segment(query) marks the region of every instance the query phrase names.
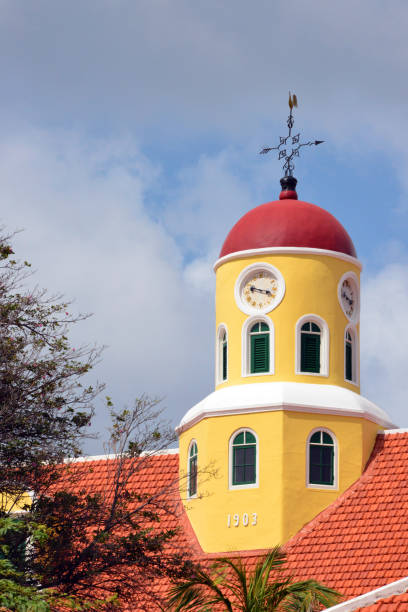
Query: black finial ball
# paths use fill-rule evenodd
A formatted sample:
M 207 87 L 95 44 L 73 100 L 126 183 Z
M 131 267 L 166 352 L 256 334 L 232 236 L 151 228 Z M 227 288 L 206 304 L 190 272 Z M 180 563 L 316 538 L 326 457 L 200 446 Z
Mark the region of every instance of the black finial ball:
M 295 177 L 291 176 L 285 176 L 280 179 L 280 183 L 282 188 L 282 191 L 296 191 L 297 180 Z

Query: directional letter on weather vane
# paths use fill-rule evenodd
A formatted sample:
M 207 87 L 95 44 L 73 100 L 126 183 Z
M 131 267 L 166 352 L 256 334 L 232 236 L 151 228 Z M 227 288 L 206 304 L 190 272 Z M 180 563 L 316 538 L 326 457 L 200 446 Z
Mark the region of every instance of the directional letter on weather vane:
M 285 172 L 285 176 L 293 176 L 294 165 L 293 160 L 294 157 L 299 157 L 301 147 L 314 145 L 318 145 L 324 142 L 320 140 L 311 141 L 304 143 L 300 143 L 300 132 L 292 137 L 292 130 L 294 123 L 293 112 L 293 108 L 298 106 L 297 98 L 295 94 L 291 95 L 289 91 L 289 101 L 290 113 L 287 120 L 288 132 L 288 136 L 284 137 L 280 137 L 280 142 L 278 146 L 274 147 L 266 147 L 261 150 L 259 154 L 265 154 L 273 150 L 278 150 L 278 160 L 284 159 L 285 161 L 283 168 Z M 289 145 L 297 145 L 294 149 L 293 146 L 290 153 L 288 153 L 287 148 L 281 148 Z

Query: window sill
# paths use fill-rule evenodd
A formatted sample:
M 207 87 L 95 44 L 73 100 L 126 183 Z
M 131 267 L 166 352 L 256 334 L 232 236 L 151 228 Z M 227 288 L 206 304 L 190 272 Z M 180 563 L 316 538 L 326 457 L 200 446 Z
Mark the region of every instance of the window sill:
M 338 487 L 337 484 L 331 485 L 317 484 L 307 483 L 306 487 L 310 489 L 321 490 L 325 490 L 338 491 Z
M 254 484 L 248 484 L 236 485 L 230 484 L 229 486 L 229 490 L 238 490 L 249 489 L 258 488 L 260 484 L 256 483 L 252 483 Z
M 352 385 L 358 388 L 360 387 L 358 386 L 360 386 L 358 382 L 352 381 L 353 380 L 344 379 L 344 382 L 348 384 Z
M 295 375 L 309 376 L 318 377 L 323 377 L 328 378 L 329 374 L 327 373 L 319 373 L 309 372 L 295 371 Z
M 267 376 L 274 375 L 274 371 L 268 371 L 268 372 L 250 373 L 244 373 L 243 372 L 242 377 L 248 377 L 263 376 Z

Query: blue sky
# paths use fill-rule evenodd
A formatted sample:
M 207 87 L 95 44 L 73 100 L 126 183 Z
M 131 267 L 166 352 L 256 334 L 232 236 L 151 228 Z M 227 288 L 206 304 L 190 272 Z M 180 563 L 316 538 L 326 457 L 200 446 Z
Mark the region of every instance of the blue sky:
M 25 228 L 16 238 L 17 254 L 34 262 L 37 284 L 76 300 L 72 309 L 95 313 L 73 333 L 75 341 L 108 345 L 95 376 L 104 381 L 119 406 L 144 392 L 164 397 L 169 417 L 175 424 L 190 407 L 213 389 L 213 263 L 230 228 L 248 209 L 278 196 L 281 166 L 273 156 L 258 156 L 259 149 L 285 135 L 288 89 L 296 92 L 300 101 L 295 123 L 305 139 L 323 139 L 326 144 L 306 150 L 295 166 L 299 197 L 327 208 L 347 227 L 364 265 L 362 308 L 362 392 L 383 407 L 400 426 L 408 426 L 406 361 L 408 352 L 408 244 L 407 115 L 408 83 L 405 77 L 408 54 L 406 41 L 407 3 L 396 0 L 388 5 L 378 0 L 257 1 L 111 0 L 71 2 L 2 0 L 0 14 L 0 67 L 3 81 L 0 99 L 0 179 L 3 223 L 10 229 Z M 102 435 L 107 423 L 101 400 L 95 422 Z M 99 453 L 103 442 L 90 442 L 86 450 Z

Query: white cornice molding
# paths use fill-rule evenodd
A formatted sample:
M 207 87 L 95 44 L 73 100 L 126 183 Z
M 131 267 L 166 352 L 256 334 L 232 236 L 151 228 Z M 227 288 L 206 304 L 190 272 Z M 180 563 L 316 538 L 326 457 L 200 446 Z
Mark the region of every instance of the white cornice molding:
M 66 458 L 64 462 L 67 463 L 88 462 L 91 461 L 100 461 L 113 460 L 118 459 L 119 455 L 114 453 L 112 454 L 106 454 L 90 456 L 83 456 L 72 458 Z M 151 456 L 163 455 L 174 454 L 179 454 L 179 448 L 171 448 L 157 451 L 145 451 L 140 454 L 140 457 Z
M 362 263 L 355 257 L 339 252 L 324 249 L 301 247 L 269 247 L 267 248 L 251 249 L 230 253 L 218 259 L 213 266 L 214 272 L 223 264 L 233 260 L 253 256 L 286 254 L 307 255 L 321 255 L 328 256 L 343 260 L 351 263 L 361 270 L 362 268 Z
M 356 597 L 326 609 L 332 612 L 352 612 L 360 608 L 365 608 L 374 604 L 378 601 L 396 595 L 400 595 L 408 590 L 408 577 L 406 577 L 378 588 Z
M 231 415 L 284 410 L 288 411 L 349 416 L 366 419 L 376 423 L 381 427 L 388 428 L 395 427 L 385 412 L 375 404 L 366 398 L 348 389 L 333 385 L 306 383 L 276 382 L 266 382 L 264 383 L 254 383 L 231 386 L 216 390 L 190 409 L 183 418 L 175 431 L 179 434 L 206 418 Z

